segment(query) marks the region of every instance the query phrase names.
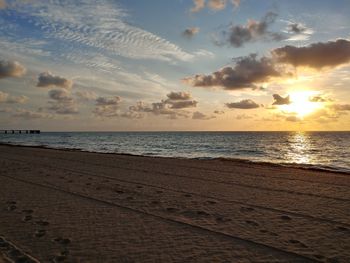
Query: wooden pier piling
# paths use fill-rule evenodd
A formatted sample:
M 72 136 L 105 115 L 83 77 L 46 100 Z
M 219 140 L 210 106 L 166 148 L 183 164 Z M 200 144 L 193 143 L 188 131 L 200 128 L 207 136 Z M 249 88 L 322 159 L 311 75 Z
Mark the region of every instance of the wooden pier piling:
M 26 134 L 39 134 L 42 132 L 39 130 L 20 130 L 11 129 L 7 130 L 0 130 L 0 134 L 23 134 L 21 133 Z

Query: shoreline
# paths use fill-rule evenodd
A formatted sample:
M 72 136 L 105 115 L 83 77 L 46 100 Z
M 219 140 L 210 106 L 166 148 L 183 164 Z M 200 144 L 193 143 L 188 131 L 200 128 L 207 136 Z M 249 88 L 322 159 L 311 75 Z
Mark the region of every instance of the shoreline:
M 105 152 L 91 151 L 75 148 L 63 148 L 57 147 L 57 148 L 44 145 L 25 145 L 9 143 L 0 142 L 0 145 L 10 146 L 17 147 L 25 147 L 43 149 L 49 149 L 62 151 L 73 152 L 93 153 L 100 154 L 112 155 L 129 156 L 141 157 L 158 158 L 175 159 L 194 160 L 219 160 L 225 162 L 257 164 L 269 166 L 285 167 L 290 168 L 297 169 L 314 171 L 319 172 L 329 172 L 346 175 L 350 175 L 350 169 L 342 167 L 333 167 L 325 166 L 314 164 L 292 163 L 282 162 L 272 162 L 264 161 L 252 160 L 241 158 L 217 157 L 172 157 L 166 156 L 148 155 L 125 153 Z
M 0 235 L 19 251 L 24 251 L 27 256 L 39 262 L 53 262 L 65 260 L 69 262 L 121 262 L 144 262 L 145 258 L 153 262 L 347 262 L 350 258 L 350 212 L 347 208 L 350 201 L 350 177 L 330 172 L 323 172 L 238 161 L 165 158 L 57 150 L 38 147 L 28 147 L 0 145 Z

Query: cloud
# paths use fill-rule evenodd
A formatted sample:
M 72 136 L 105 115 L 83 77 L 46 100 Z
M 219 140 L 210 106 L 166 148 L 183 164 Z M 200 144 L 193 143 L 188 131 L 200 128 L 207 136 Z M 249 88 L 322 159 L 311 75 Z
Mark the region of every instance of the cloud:
M 79 113 L 76 101 L 71 96 L 70 92 L 65 89 L 59 89 L 55 90 L 50 90 L 48 94 L 50 99 L 53 100 L 48 102 L 49 104 L 48 110 L 54 111 L 57 114 L 68 115 L 73 114 L 77 114 Z
M 5 0 L 0 0 L 0 10 L 3 9 L 5 9 L 7 5 Z
M 201 11 L 204 7 L 205 9 L 205 0 L 193 0 L 193 2 L 194 6 L 190 9 L 191 13 L 195 13 Z
M 167 96 L 169 100 L 188 100 L 192 99 L 192 95 L 188 92 L 170 92 Z
M 252 119 L 254 117 L 249 115 L 243 114 L 239 114 L 241 115 L 237 115 L 236 118 L 238 120 L 248 119 Z
M 132 113 L 151 113 L 155 115 L 165 115 L 172 119 L 176 119 L 179 117 L 183 117 L 187 118 L 189 113 L 181 109 L 183 109 L 196 107 L 198 102 L 194 100 L 188 100 L 193 97 L 188 92 L 172 92 L 167 95 L 168 99 L 153 103 L 150 106 L 142 102 L 138 102 L 135 106 L 130 106 L 127 114 L 132 116 Z
M 217 117 L 213 116 L 209 116 L 205 114 L 198 111 L 197 111 L 193 113 L 192 118 L 192 119 L 197 120 L 209 120 Z
M 279 41 L 284 38 L 281 34 L 269 31 L 269 27 L 274 23 L 277 17 L 277 13 L 269 12 L 260 20 L 262 21 L 257 21 L 252 19 L 248 21 L 246 25 L 234 25 L 230 27 L 227 31 L 223 31 L 222 40 L 216 40 L 215 43 L 219 45 L 223 45 L 228 44 L 234 47 L 241 47 L 250 42 L 254 42 L 259 40 L 266 41 Z
M 322 97 L 323 96 L 313 96 L 309 98 L 309 101 L 312 102 L 327 102 L 332 101 L 331 99 Z
M 73 83 L 72 81 L 62 77 L 53 75 L 53 74 L 49 72 L 45 72 L 40 74 L 39 75 L 38 80 L 37 87 L 47 87 L 49 88 L 54 87 L 58 87 L 62 88 L 69 89 L 72 87 Z
M 200 11 L 206 7 L 207 6 L 208 8 L 215 11 L 219 11 L 225 9 L 227 5 L 228 2 L 233 3 L 231 4 L 235 7 L 233 8 L 238 8 L 240 4 L 240 0 L 209 0 L 207 1 L 207 5 L 206 4 L 206 0 L 193 0 L 193 3 L 194 5 L 190 10 L 191 13 L 195 13 Z
M 289 23 L 287 26 L 287 31 L 294 34 L 301 34 L 303 33 L 308 29 L 300 23 Z
M 79 91 L 75 92 L 75 96 L 78 97 L 79 100 L 84 101 L 89 101 L 96 100 L 97 96 L 97 94 L 95 92 L 91 91 L 87 91 L 83 90 L 85 91 Z
M 273 77 L 277 77 L 281 75 L 276 68 L 272 60 L 266 57 L 262 57 L 261 59 L 257 59 L 256 53 L 245 57 L 238 58 L 235 66 L 233 67 L 228 66 L 221 69 L 209 75 L 197 75 L 183 79 L 183 82 L 192 86 L 197 87 L 213 87 L 218 86 L 222 87 L 227 90 L 235 90 L 247 88 L 256 88 L 257 84 L 265 82 L 269 80 Z
M 34 111 L 23 109 L 19 109 L 12 115 L 15 117 L 17 117 L 25 119 L 32 119 L 47 118 L 51 118 L 54 116 L 50 114 L 49 114 L 39 111 Z
M 96 100 L 96 105 L 99 106 L 103 106 L 118 105 L 120 103 L 121 99 L 119 96 L 115 96 L 110 98 L 104 97 L 98 97 Z
M 289 94 L 288 96 L 284 98 L 282 97 L 278 94 L 273 94 L 274 101 L 272 105 L 287 105 L 291 103 L 290 98 Z
M 1 78 L 12 77 L 20 77 L 25 74 L 26 70 L 19 62 L 15 61 L 10 61 L 0 60 L 0 80 Z
M 21 5 L 16 0 L 18 6 L 16 10 L 21 17 L 29 19 L 45 38 L 52 40 L 56 42 L 63 43 L 62 48 L 56 45 L 56 48 L 61 52 L 61 56 L 69 55 L 71 50 L 75 53 L 80 51 L 86 56 L 89 52 L 98 50 L 100 54 L 107 54 L 107 57 L 120 56 L 132 59 L 147 59 L 167 61 L 171 61 L 175 60 L 186 61 L 193 59 L 193 55 L 183 51 L 180 47 L 161 37 L 138 27 L 132 25 L 126 21 L 130 16 L 125 9 L 121 8 L 120 2 L 114 1 L 103 1 L 96 4 L 96 1 L 77 0 L 73 1 L 31 1 L 30 5 Z M 52 49 L 49 45 L 47 49 Z M 71 48 L 66 49 L 67 45 Z
M 301 119 L 299 117 L 295 116 L 290 116 L 286 117 L 285 121 L 286 119 L 286 121 L 295 122 L 301 121 Z
M 250 99 L 246 99 L 238 102 L 228 103 L 226 103 L 226 106 L 231 109 L 255 109 L 260 107 L 261 106 L 252 100 Z
M 336 111 L 350 111 L 350 104 L 331 104 L 333 105 L 328 106 L 332 109 Z
M 197 27 L 190 27 L 192 28 L 188 28 L 183 31 L 182 35 L 188 38 L 191 38 L 198 33 L 200 29 Z
M 193 54 L 197 57 L 203 57 L 214 58 L 215 56 L 216 55 L 212 52 L 204 49 L 200 49 L 196 51 Z
M 212 113 L 219 115 L 221 115 L 225 113 L 224 111 L 220 110 L 216 110 Z
M 226 7 L 227 1 L 228 0 L 209 0 L 208 3 L 208 7 L 213 10 L 217 11 L 222 10 Z
M 17 104 L 22 104 L 27 102 L 28 101 L 28 97 L 22 95 L 20 96 L 12 96 L 7 93 L 0 91 L 0 103 Z
M 308 67 L 313 68 L 319 70 L 323 68 L 328 67 L 332 68 L 340 65 L 350 63 L 350 41 L 345 39 L 339 39 L 335 41 L 321 42 L 315 43 L 308 46 L 300 47 L 290 46 L 290 45 L 275 49 L 272 52 L 273 57 L 277 60 L 278 63 L 283 63 L 292 65 L 296 67 Z
M 310 37 L 314 32 L 311 28 L 306 27 L 304 24 L 297 22 L 286 22 L 288 23 L 286 28 L 284 32 L 290 35 L 286 40 L 291 41 L 304 41 L 309 39 Z
M 194 100 L 189 100 L 185 101 L 166 101 L 167 104 L 170 104 L 170 108 L 173 109 L 179 109 L 188 108 L 192 108 L 197 106 L 198 102 Z
M 120 114 L 119 110 L 120 106 L 121 99 L 118 95 L 113 97 L 99 97 L 95 100 L 96 102 L 96 106 L 93 112 L 96 116 L 104 118 L 105 117 L 109 118 L 114 117 L 118 117 Z
M 116 105 L 110 105 L 106 106 L 97 106 L 93 111 L 94 115 L 102 118 L 106 117 L 109 118 L 114 117 L 118 117 L 119 115 L 119 107 Z

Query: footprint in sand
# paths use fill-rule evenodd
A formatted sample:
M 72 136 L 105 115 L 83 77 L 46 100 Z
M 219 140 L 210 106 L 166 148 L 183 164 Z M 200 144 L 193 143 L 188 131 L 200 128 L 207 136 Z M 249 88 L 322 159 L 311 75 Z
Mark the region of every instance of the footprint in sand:
M 156 193 L 159 194 L 163 193 L 163 191 L 159 190 L 157 190 Z
M 245 222 L 250 225 L 253 226 L 258 227 L 256 226 L 260 226 L 259 225 L 257 222 L 249 220 L 246 220 Z
M 119 194 L 124 194 L 124 191 L 120 190 L 116 190 L 115 192 Z
M 250 212 L 256 210 L 254 208 L 248 207 L 241 207 L 240 210 L 244 212 Z
M 349 229 L 345 227 L 341 226 L 338 226 L 336 229 L 339 231 L 345 232 L 349 231 Z
M 207 202 L 206 200 L 206 204 L 208 204 L 213 205 L 218 203 L 216 201 L 208 200 Z
M 17 207 L 16 205 L 18 203 L 15 201 L 8 201 L 6 202 L 7 206 L 7 210 L 9 211 L 13 211 L 18 208 Z
M 68 238 L 56 237 L 58 238 L 53 239 L 53 241 L 58 243 L 62 245 L 69 245 L 71 242 L 72 241 Z
M 151 204 L 155 205 L 159 205 L 161 203 L 158 201 L 152 201 Z
M 44 230 L 40 229 L 42 230 L 37 230 L 34 235 L 36 235 L 34 236 L 39 238 L 42 237 L 46 235 L 46 230 Z
M 202 216 L 209 216 L 210 214 L 204 211 L 197 211 L 197 213 L 196 211 L 197 215 Z
M 23 210 L 22 211 L 22 212 L 28 214 L 32 214 L 34 211 L 31 209 L 25 209 Z
M 131 196 L 126 197 L 127 200 L 134 200 L 135 198 Z
M 22 220 L 24 222 L 26 222 L 31 220 L 34 218 L 30 215 L 25 215 Z
M 173 212 L 171 213 L 179 211 L 177 208 L 170 207 L 166 208 L 167 213 L 168 212 Z
M 34 223 L 41 226 L 48 226 L 49 224 L 49 222 L 44 220 L 39 220 Z
M 137 187 L 138 189 L 142 189 L 144 187 L 139 185 Z
M 190 194 L 185 194 L 184 196 L 188 198 L 192 197 L 192 195 Z
M 319 260 L 320 260 L 324 259 L 324 256 L 317 254 L 312 255 Z
M 215 220 L 219 223 L 223 223 L 227 222 L 232 221 L 230 218 L 220 217 L 216 217 Z
M 64 262 L 66 260 L 66 256 L 64 255 L 56 255 L 58 256 L 53 256 L 51 262 L 56 263 L 60 262 Z
M 290 219 L 292 218 L 286 215 L 282 215 L 280 218 L 283 220 L 288 221 L 292 220 Z
M 288 241 L 290 242 L 288 243 L 295 244 L 296 244 L 304 248 L 307 248 L 307 246 L 301 242 L 297 240 L 292 239 Z

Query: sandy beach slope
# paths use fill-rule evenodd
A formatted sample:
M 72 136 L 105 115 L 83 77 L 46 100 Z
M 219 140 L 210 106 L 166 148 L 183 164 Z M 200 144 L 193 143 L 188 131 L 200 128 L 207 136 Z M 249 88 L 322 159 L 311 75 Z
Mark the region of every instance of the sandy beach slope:
M 350 262 L 350 174 L 344 174 L 283 167 L 274 165 L 256 164 L 240 161 L 214 160 L 193 160 L 92 153 L 0 145 L 0 254 L 15 262 L 214 262 Z

